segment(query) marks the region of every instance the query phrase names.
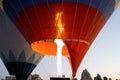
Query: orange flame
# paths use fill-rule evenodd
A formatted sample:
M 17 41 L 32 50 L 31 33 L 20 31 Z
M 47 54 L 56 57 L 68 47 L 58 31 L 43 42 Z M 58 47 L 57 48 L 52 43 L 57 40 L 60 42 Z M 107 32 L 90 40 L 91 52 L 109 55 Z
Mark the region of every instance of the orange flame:
M 62 21 L 62 18 L 63 12 L 58 12 L 56 15 L 55 20 L 55 22 L 56 20 L 55 25 L 58 29 L 58 30 L 57 33 L 58 31 L 57 37 L 61 37 L 62 34 L 64 30 L 64 25 Z

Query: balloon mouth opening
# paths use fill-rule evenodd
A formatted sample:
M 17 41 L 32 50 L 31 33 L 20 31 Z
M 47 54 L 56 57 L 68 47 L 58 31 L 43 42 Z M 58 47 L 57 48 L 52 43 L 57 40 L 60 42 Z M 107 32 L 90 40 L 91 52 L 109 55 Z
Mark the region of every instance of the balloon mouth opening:
M 36 41 L 32 43 L 31 42 L 31 46 L 32 50 L 38 53 L 45 55 L 52 56 L 56 56 L 57 54 L 56 55 L 57 49 L 57 44 L 55 43 L 55 39 L 45 39 L 47 40 L 42 40 Z M 89 46 L 90 45 L 89 42 L 85 41 L 87 40 L 84 40 L 80 39 L 82 40 L 72 39 L 62 39 L 58 38 L 58 40 L 62 40 L 63 42 L 67 42 L 71 41 L 74 42 L 78 42 L 83 43 Z M 62 50 L 62 56 L 69 57 L 70 57 L 67 45 L 64 43 Z
M 47 40 L 42 40 L 33 42 L 31 45 L 32 50 L 38 53 L 45 55 L 52 56 L 56 56 L 57 54 L 56 55 L 57 49 L 57 44 L 55 43 L 55 39 L 49 39 Z M 64 44 L 62 50 L 62 56 L 64 56 L 69 57 L 69 53 L 67 47 L 68 46 Z

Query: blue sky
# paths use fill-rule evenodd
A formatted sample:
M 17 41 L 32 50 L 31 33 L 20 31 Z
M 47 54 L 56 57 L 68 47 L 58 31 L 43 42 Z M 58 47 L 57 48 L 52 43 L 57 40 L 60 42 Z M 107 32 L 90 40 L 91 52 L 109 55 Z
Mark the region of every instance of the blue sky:
M 113 79 L 120 78 L 120 6 L 113 14 L 107 22 L 94 42 L 91 46 L 85 57 L 82 62 L 78 70 L 76 78 L 80 78 L 81 74 L 81 73 L 85 68 L 90 72 L 92 77 L 96 76 L 97 72 L 98 73 L 103 77 L 105 76 L 110 77 Z M 34 70 L 32 73 L 33 74 L 37 73 L 38 74 L 45 80 L 49 80 L 50 75 L 51 76 L 56 76 L 57 74 L 56 59 L 57 58 L 53 57 L 46 56 L 38 65 Z M 63 63 L 62 68 L 63 66 L 62 73 L 65 74 L 67 75 L 65 76 L 71 76 L 71 71 L 68 63 L 66 58 L 63 57 Z M 6 77 L 4 76 L 9 75 L 4 65 L 0 59 L 0 79 Z

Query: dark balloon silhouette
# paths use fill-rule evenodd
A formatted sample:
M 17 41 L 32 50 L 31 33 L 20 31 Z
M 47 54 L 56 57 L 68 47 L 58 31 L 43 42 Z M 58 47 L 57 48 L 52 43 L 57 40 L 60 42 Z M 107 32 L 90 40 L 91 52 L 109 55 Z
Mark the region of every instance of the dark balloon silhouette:
M 38 63 L 44 56 L 36 53 L 37 52 L 32 51 L 32 49 L 31 49 L 29 44 L 26 42 L 24 38 L 20 33 L 15 26 L 8 18 L 3 12 L 0 8 L 0 56 L 2 60 L 10 75 L 15 75 L 16 79 L 17 80 L 26 80 L 28 77 L 30 73 L 31 73 Z

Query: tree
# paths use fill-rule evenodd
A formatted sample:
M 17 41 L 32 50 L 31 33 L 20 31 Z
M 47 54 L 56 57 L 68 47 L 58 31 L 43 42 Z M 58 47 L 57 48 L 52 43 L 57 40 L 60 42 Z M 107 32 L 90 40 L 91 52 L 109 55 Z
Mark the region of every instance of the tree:
M 94 77 L 94 80 L 97 80 L 97 77 Z
M 112 80 L 110 77 L 109 80 Z
M 95 80 L 102 80 L 101 75 L 97 74 L 96 78 L 95 76 L 94 79 Z
M 86 70 L 88 69 L 83 70 L 83 71 L 81 75 L 81 80 L 92 80 L 90 73 Z
M 105 76 L 104 78 L 103 76 L 103 80 L 107 80 L 109 79 Z

